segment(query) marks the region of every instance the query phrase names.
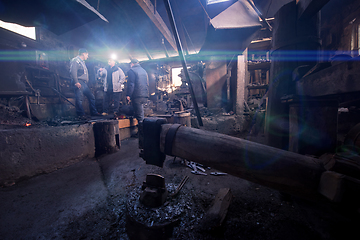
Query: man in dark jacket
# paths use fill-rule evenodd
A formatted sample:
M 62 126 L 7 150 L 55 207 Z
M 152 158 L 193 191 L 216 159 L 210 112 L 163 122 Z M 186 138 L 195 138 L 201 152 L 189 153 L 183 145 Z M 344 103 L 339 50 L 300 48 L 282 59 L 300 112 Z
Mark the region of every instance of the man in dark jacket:
M 115 60 L 109 58 L 108 63 L 109 67 L 103 68 L 98 69 L 98 76 L 102 77 L 104 81 L 104 90 L 105 96 L 104 94 L 103 109 L 103 115 L 107 115 L 109 112 L 109 106 L 112 101 L 114 102 L 114 107 L 110 111 L 116 117 L 119 110 L 119 105 L 121 93 L 122 92 L 125 80 L 125 75 L 121 68 L 117 66 Z
M 134 110 L 134 116 L 141 124 L 144 119 L 144 112 L 143 105 L 147 100 L 149 96 L 148 85 L 148 76 L 146 71 L 141 67 L 137 59 L 132 59 L 130 65 L 131 69 L 128 72 L 127 91 L 126 93 L 127 97 L 128 102 L 131 100 Z
M 96 116 L 101 115 L 97 111 L 95 105 L 95 98 L 93 94 L 89 88 L 87 84 L 89 80 L 88 70 L 84 61 L 88 59 L 88 53 L 86 49 L 82 48 L 78 51 L 78 56 L 72 59 L 70 65 L 70 74 L 75 86 L 75 103 L 76 113 L 80 116 L 84 116 L 85 114 L 82 103 L 84 94 L 88 98 L 90 110 L 91 115 Z

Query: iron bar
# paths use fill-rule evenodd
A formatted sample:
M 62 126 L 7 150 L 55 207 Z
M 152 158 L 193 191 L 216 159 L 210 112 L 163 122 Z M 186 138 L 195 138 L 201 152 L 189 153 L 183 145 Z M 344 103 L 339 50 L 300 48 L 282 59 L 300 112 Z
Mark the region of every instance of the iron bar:
M 195 96 L 187 67 L 186 60 L 183 51 L 177 28 L 176 28 L 174 16 L 171 8 L 170 1 L 168 0 L 164 0 L 164 3 L 166 8 L 170 23 L 175 39 L 175 40 L 179 55 L 183 68 L 186 79 L 189 85 L 191 96 L 193 102 L 199 125 L 199 126 L 203 126 L 203 124 Z

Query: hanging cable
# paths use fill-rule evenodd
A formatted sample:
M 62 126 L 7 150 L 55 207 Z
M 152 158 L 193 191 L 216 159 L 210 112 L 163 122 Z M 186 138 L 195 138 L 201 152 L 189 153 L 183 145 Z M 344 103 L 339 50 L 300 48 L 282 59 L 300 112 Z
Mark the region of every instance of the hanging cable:
M 247 0 L 247 1 L 255 11 L 262 20 L 267 28 L 271 31 L 272 31 L 272 27 L 261 13 L 257 8 L 253 2 L 252 0 Z
M 189 39 L 192 46 L 193 47 L 196 54 L 198 53 L 196 50 L 196 49 L 193 43 L 187 30 L 184 24 L 182 24 L 185 31 Z
M 203 9 L 205 13 L 209 19 L 210 21 L 211 19 L 208 14 L 206 10 L 202 4 L 200 0 L 198 0 Z

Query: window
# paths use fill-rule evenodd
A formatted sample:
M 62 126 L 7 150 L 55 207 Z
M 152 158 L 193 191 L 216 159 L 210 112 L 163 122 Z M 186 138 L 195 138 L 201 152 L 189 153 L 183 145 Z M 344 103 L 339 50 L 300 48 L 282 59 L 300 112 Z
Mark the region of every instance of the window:
M 228 0 L 207 0 L 207 5 L 218 3 L 223 2 L 230 1 Z
M 25 27 L 17 24 L 4 22 L 0 20 L 0 27 L 16 33 L 26 37 L 30 38 L 34 40 L 36 40 L 36 38 L 35 27 Z
M 182 72 L 180 71 L 184 68 L 181 67 L 179 68 L 172 68 L 172 83 L 174 87 L 177 87 L 182 85 L 181 77 L 177 76 Z
M 350 46 L 351 50 L 350 48 L 353 57 L 359 56 L 360 54 L 360 20 L 355 19 L 350 22 L 350 23 L 352 26 L 352 30 Z

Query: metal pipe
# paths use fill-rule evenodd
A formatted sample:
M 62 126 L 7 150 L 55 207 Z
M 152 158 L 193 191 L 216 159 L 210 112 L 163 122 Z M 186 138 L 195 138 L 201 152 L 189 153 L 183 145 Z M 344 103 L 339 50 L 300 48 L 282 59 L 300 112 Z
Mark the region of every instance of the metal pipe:
M 186 60 L 183 51 L 178 32 L 177 28 L 176 28 L 174 16 L 171 8 L 170 1 L 168 0 L 164 0 L 164 3 L 166 8 L 170 23 L 175 39 L 179 55 L 183 68 L 186 79 L 189 85 L 191 96 L 195 110 L 196 113 L 199 126 L 203 126 L 203 124 L 196 99 L 195 96 L 187 67 Z
M 51 87 L 52 90 L 59 94 L 60 98 L 61 97 L 69 103 L 74 106 L 75 106 L 72 102 L 68 100 L 66 96 L 65 96 L 54 88 Z

